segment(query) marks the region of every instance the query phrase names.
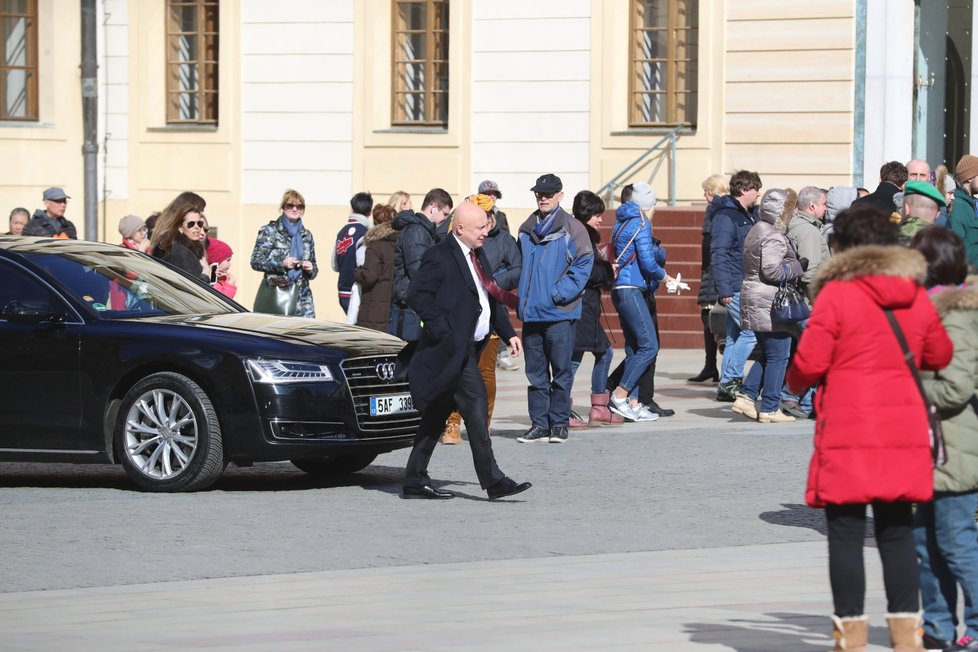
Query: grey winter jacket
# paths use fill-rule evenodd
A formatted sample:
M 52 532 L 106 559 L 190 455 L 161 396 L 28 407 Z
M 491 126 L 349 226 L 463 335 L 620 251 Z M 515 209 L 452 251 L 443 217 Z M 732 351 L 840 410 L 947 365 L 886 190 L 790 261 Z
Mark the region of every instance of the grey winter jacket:
M 781 283 L 801 277 L 803 272 L 801 265 L 786 235 L 782 232 L 790 221 L 797 205 L 797 197 L 793 191 L 789 192 L 779 189 L 771 189 L 765 193 L 760 205 L 759 220 L 750 230 L 744 244 L 743 260 L 745 277 L 741 290 L 741 315 L 742 327 L 757 332 L 774 332 L 771 317 L 772 303 Z
M 806 292 L 814 279 L 819 268 L 831 255 L 824 232 L 825 228 L 822 222 L 805 211 L 796 210 L 789 223 L 786 235 L 794 247 L 799 258 L 806 258 L 809 262 L 808 267 L 801 279 L 801 283 Z

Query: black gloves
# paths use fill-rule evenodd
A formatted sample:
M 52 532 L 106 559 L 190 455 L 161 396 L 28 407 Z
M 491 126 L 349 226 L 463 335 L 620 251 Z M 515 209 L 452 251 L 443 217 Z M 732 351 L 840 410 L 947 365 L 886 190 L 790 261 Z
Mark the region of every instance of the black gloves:
M 807 271 L 809 266 L 809 260 L 803 257 L 799 259 L 799 262 L 803 270 L 803 271 Z

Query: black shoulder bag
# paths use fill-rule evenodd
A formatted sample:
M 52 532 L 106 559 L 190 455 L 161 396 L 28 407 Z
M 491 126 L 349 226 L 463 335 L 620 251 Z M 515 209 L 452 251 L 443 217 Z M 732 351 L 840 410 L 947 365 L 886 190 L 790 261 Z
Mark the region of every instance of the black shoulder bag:
M 891 310 L 884 310 L 896 337 L 903 351 L 905 360 L 923 400 L 927 414 L 929 426 L 930 441 L 933 463 L 935 467 L 943 466 L 947 461 L 947 456 L 944 439 L 941 420 L 936 407 L 927 399 L 913 355 L 908 346 L 901 328 Z

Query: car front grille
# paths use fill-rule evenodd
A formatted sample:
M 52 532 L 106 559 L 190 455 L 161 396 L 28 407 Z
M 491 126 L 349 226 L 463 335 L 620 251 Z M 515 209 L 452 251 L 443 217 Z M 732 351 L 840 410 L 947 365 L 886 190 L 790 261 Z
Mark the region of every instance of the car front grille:
M 398 394 L 410 394 L 408 382 L 397 382 L 383 379 L 378 371 L 384 365 L 393 365 L 396 361 L 396 355 L 359 358 L 350 358 L 343 361 L 341 366 L 347 381 L 353 401 L 358 426 L 366 437 L 383 437 L 417 433 L 420 422 L 420 414 L 416 411 L 405 412 L 383 416 L 370 416 L 370 397 Z

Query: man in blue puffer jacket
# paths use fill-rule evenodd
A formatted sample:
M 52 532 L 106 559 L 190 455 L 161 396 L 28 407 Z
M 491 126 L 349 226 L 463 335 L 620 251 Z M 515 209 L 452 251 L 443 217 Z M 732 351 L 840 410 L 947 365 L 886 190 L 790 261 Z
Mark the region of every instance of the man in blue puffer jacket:
M 561 179 L 551 173 L 539 177 L 531 190 L 535 195 L 538 207 L 519 228 L 519 241 L 522 257 L 522 268 L 518 288 L 519 298 L 518 315 L 523 324 L 523 346 L 525 358 L 525 371 L 529 382 L 528 405 L 531 428 L 516 440 L 523 443 L 538 442 L 564 443 L 567 439 L 567 430 L 570 414 L 570 394 L 573 381 L 572 356 L 575 339 L 575 325 L 581 314 L 581 297 L 590 275 L 593 263 L 593 253 L 589 236 L 584 226 L 558 205 L 563 195 Z
M 649 183 L 633 183 L 631 199 L 616 210 L 616 224 L 611 234 L 619 272 L 612 293 L 612 301 L 619 315 L 625 339 L 625 357 L 621 379 L 610 397 L 609 408 L 632 421 L 650 421 L 658 418 L 658 414 L 651 412 L 639 402 L 638 392 L 640 379 L 658 353 L 659 345 L 657 331 L 646 298 L 646 293 L 653 294 L 661 282 L 669 278 L 664 268 L 665 253 L 652 236 L 650 222 L 645 218 L 655 205 L 655 194 Z
M 725 305 L 728 311 L 726 340 L 716 400 L 725 401 L 734 401 L 741 385 L 745 364 L 756 343 L 756 338 L 752 330 L 741 330 L 740 309 L 740 292 L 744 277 L 743 250 L 747 234 L 755 222 L 751 209 L 758 199 L 762 185 L 759 174 L 749 171 L 738 171 L 730 179 L 730 196 L 720 197 L 720 205 L 714 213 L 711 237 L 711 262 L 714 272 L 720 303 Z

